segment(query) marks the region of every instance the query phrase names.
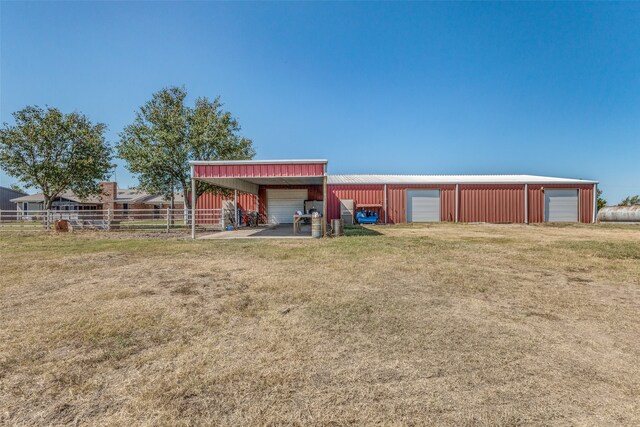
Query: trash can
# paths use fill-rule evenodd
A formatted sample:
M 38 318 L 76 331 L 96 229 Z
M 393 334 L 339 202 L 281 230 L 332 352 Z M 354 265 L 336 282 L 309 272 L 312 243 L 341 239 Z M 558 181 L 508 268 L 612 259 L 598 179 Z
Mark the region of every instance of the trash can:
M 312 225 L 311 223 L 312 228 L 311 233 L 313 238 L 321 238 L 322 236 L 322 222 L 323 220 L 321 216 L 316 214 L 313 214 L 312 219 Z
M 344 220 L 342 219 L 333 219 L 331 223 L 332 232 L 332 236 L 343 236 L 344 234 Z

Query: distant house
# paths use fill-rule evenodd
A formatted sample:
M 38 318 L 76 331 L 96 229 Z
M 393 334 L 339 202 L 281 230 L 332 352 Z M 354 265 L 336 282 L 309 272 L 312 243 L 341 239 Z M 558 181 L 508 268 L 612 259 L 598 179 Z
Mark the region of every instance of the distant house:
M 16 211 L 16 204 L 12 202 L 12 198 L 13 199 L 28 195 L 27 193 L 0 186 L 0 210 L 9 210 Z
M 84 198 L 77 197 L 73 192 L 66 192 L 62 194 L 53 201 L 51 209 L 58 211 L 111 210 L 124 211 L 143 209 L 161 209 L 170 207 L 170 201 L 160 195 L 152 194 L 136 189 L 119 189 L 116 182 L 101 182 L 101 195 Z M 30 195 L 22 195 L 9 200 L 14 204 L 13 208 L 20 212 L 27 213 L 31 211 L 37 211 L 44 210 L 45 196 L 41 193 Z M 174 198 L 174 205 L 176 209 L 183 209 L 184 203 L 182 195 L 176 194 Z

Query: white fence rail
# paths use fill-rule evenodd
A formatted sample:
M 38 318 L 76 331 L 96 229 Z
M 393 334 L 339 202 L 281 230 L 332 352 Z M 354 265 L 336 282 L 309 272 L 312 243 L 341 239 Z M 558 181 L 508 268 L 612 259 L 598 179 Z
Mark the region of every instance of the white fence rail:
M 106 209 L 104 210 L 31 210 L 27 211 L 15 210 L 0 210 L 0 231 L 54 230 L 56 225 L 69 228 L 71 230 L 147 230 L 152 231 L 191 230 L 192 210 L 174 209 Z M 221 209 L 195 209 L 195 225 L 197 230 L 222 230 L 232 221 L 233 216 Z

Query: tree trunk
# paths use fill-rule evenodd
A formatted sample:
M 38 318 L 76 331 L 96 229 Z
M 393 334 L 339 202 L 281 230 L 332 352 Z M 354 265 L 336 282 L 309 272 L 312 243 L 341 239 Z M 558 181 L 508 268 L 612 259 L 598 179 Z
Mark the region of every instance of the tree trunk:
M 185 202 L 184 204 L 187 209 L 190 209 L 191 207 L 191 198 L 190 191 L 189 191 L 185 189 L 183 192 L 183 197 Z
M 45 193 L 44 197 L 44 201 L 43 206 L 44 210 L 50 210 L 53 202 L 53 199 L 47 195 Z

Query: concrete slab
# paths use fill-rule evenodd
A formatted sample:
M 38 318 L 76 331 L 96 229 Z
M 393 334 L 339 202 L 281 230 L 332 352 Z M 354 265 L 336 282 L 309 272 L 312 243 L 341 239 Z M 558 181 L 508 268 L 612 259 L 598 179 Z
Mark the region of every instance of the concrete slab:
M 301 233 L 297 234 L 293 234 L 293 226 L 290 224 L 281 224 L 279 225 L 267 226 L 255 228 L 242 228 L 238 230 L 226 231 L 218 232 L 201 236 L 197 239 L 275 239 L 302 239 L 311 238 L 311 225 L 301 225 Z

